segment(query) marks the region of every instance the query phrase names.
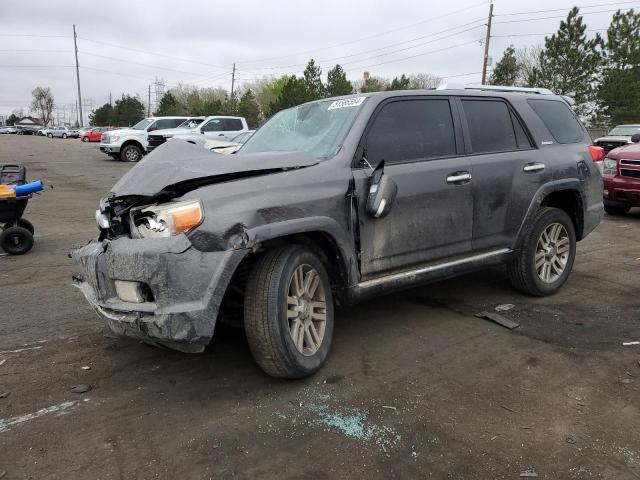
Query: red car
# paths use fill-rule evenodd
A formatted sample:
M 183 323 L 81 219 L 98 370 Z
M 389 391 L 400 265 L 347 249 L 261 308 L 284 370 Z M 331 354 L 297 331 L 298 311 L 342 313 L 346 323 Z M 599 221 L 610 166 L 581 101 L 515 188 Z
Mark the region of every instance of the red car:
M 99 142 L 101 139 L 102 133 L 109 131 L 113 129 L 113 127 L 96 127 L 83 133 L 80 137 L 83 142 Z
M 621 215 L 626 213 L 633 207 L 640 207 L 640 134 L 636 134 L 630 138 L 633 143 L 611 150 L 603 163 L 604 197 L 604 207 L 606 212 L 613 215 Z

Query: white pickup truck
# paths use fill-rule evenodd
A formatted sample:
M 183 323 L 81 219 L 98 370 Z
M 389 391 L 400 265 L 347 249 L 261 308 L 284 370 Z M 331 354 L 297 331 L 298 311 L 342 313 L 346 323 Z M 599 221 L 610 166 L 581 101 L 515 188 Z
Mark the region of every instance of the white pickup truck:
M 179 117 L 151 117 L 143 119 L 132 127 L 113 130 L 104 133 L 101 138 L 100 150 L 114 158 L 130 162 L 136 162 L 142 159 L 147 150 L 148 140 L 149 133 L 157 130 L 172 129 L 183 123 L 191 117 Z
M 150 151 L 166 142 L 169 138 L 177 138 L 192 143 L 200 145 L 204 147 L 207 141 L 216 140 L 228 141 L 240 134 L 249 131 L 246 119 L 242 117 L 226 116 L 208 116 L 200 123 L 191 129 L 179 128 L 155 131 L 148 136 L 148 151 Z

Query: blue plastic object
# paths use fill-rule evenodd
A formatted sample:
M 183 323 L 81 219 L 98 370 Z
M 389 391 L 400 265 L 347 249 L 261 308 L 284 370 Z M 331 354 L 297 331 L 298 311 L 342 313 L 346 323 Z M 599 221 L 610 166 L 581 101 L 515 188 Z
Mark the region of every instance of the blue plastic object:
M 17 197 L 31 195 L 29 194 L 35 193 L 44 189 L 44 185 L 43 185 L 42 181 L 38 180 L 38 181 L 28 183 L 21 185 L 11 185 L 11 188 L 14 190 Z

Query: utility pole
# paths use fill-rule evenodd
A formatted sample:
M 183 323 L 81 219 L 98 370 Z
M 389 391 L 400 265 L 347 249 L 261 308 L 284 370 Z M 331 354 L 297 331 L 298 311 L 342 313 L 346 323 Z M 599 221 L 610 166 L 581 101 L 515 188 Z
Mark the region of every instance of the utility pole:
M 232 99 L 234 95 L 235 77 L 236 67 L 234 62 L 232 72 L 231 95 L 231 97 Z
M 150 112 L 151 106 L 151 84 L 149 84 L 148 89 L 148 103 L 147 116 L 149 117 L 151 116 Z
M 82 103 L 80 82 L 79 67 L 78 57 L 77 38 L 75 24 L 73 24 L 74 46 L 75 56 L 76 70 L 77 78 L 78 100 L 79 112 L 78 119 L 78 123 L 79 127 L 83 127 L 83 120 Z
M 482 85 L 486 85 L 486 79 L 488 62 L 489 58 L 489 47 L 491 35 L 491 31 L 493 14 L 493 2 L 490 3 L 489 12 L 487 26 L 485 44 L 484 56 L 483 60 L 482 81 Z
M 109 96 L 109 104 L 112 105 L 112 94 L 110 91 Z

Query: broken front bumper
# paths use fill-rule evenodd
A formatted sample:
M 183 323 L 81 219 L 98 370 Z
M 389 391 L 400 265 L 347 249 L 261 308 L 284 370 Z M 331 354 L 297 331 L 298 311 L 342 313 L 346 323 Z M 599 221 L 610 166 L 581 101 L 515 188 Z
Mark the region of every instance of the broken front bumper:
M 100 314 L 114 333 L 156 343 L 184 352 L 201 352 L 212 338 L 220 304 L 233 273 L 247 251 L 243 249 L 215 252 L 202 252 L 196 249 L 184 234 L 169 238 L 149 239 L 120 238 L 113 240 L 95 241 L 71 252 L 72 258 L 83 267 L 84 273 L 76 282 L 87 299 Z M 152 296 L 146 301 L 135 303 L 122 301 L 116 294 L 115 280 L 139 282 L 147 287 Z

